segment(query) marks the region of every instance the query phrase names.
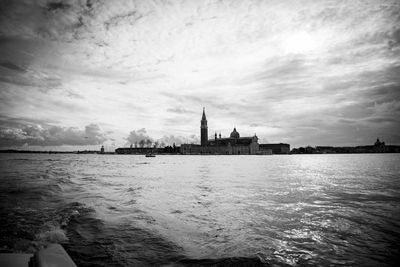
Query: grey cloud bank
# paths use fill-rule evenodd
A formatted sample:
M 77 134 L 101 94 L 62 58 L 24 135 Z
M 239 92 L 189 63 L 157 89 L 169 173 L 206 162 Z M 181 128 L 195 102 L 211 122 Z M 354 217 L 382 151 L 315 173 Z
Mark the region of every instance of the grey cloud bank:
M 2 119 L 0 126 L 0 147 L 29 146 L 57 146 L 68 145 L 77 146 L 98 145 L 107 140 L 106 134 L 102 132 L 99 126 L 95 124 L 86 125 L 83 130 L 71 127 L 67 127 L 53 126 L 46 123 L 31 122 L 9 119 Z

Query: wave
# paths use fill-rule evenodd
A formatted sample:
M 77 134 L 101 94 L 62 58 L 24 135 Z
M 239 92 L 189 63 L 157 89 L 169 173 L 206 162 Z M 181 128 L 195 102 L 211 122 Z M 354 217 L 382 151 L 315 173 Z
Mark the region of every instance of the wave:
M 93 210 L 80 203 L 75 202 L 66 204 L 55 200 L 50 204 L 46 201 L 47 205 L 43 204 L 31 199 L 30 201 L 20 201 L 19 207 L 0 205 L 0 252 L 11 253 L 31 253 L 52 243 L 64 244 L 69 241 L 67 228 L 73 218 L 81 216 L 93 212 Z M 33 200 L 34 204 L 32 207 L 30 204 Z
M 184 259 L 177 262 L 176 263 L 179 267 L 179 265 L 184 266 L 213 266 L 217 267 L 222 266 L 235 266 L 256 267 L 269 266 L 271 265 L 261 260 L 260 258 L 256 257 L 227 257 L 227 258 L 205 259 Z
M 48 220 L 42 224 L 40 231 L 35 235 L 35 241 L 38 242 L 39 246 L 45 246 L 51 243 L 64 243 L 69 241 L 67 230 L 67 228 L 71 220 L 77 217 L 84 216 L 95 211 L 88 207 L 83 204 L 77 202 L 73 202 L 65 205 L 64 206 L 53 211 L 48 214 Z
M 12 159 L 7 159 L 7 161 L 31 161 L 32 159 L 32 161 L 35 159 L 21 158 L 10 158 Z
M 50 227 L 49 225 L 49 230 L 42 232 L 36 235 L 36 241 L 37 241 L 42 244 L 58 243 L 62 243 L 68 241 L 68 236 L 67 238 L 66 233 L 64 230 L 63 231 L 59 225 L 51 225 Z

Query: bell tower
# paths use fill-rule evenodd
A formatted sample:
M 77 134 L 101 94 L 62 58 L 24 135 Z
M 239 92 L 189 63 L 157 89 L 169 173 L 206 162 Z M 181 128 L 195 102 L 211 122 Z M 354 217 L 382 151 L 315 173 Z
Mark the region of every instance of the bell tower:
M 206 146 L 208 142 L 208 130 L 207 121 L 205 113 L 205 109 L 203 106 L 203 112 L 201 122 L 201 146 Z

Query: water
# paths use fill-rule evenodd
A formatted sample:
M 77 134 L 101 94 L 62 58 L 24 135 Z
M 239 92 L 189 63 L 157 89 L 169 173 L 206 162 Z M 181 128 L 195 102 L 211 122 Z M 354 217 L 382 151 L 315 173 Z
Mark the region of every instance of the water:
M 248 266 L 390 266 L 399 261 L 400 221 L 400 154 L 297 155 L 267 156 L 158 156 L 154 158 L 132 155 L 0 154 L 0 252 L 32 252 L 49 243 L 61 243 L 79 266 L 140 266 L 153 265 L 176 266 L 197 266 L 206 264 Z

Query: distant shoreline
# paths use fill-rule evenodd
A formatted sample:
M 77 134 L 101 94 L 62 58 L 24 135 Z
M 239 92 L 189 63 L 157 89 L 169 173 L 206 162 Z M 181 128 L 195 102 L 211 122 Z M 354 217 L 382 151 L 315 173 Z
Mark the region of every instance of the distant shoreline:
M 52 151 L 26 150 L 19 150 L 9 149 L 7 150 L 0 150 L 0 153 L 24 153 L 43 154 L 114 154 L 114 152 L 111 152 L 101 153 L 98 151 Z
M 19 154 L 17 153 L 24 154 L 85 154 L 106 155 L 146 155 L 146 153 L 119 154 L 114 152 L 107 152 L 101 153 L 98 151 L 45 151 L 23 150 L 16 150 L 10 149 L 12 150 L 0 150 L 0 154 L 4 154 L 8 153 L 13 154 Z M 274 155 L 304 155 L 319 154 L 317 155 L 326 154 L 393 154 L 400 153 L 400 151 L 378 152 L 324 152 L 326 153 L 320 152 L 316 152 L 314 151 L 310 153 L 304 152 L 305 153 L 294 152 L 296 153 L 281 154 L 271 154 Z M 155 155 L 182 155 L 184 154 L 178 153 L 158 153 Z M 221 154 L 186 154 L 191 155 L 212 156 L 219 155 Z M 243 156 L 247 156 L 244 153 Z M 259 155 L 253 155 L 256 156 L 261 156 Z M 230 155 L 233 156 L 235 155 Z

